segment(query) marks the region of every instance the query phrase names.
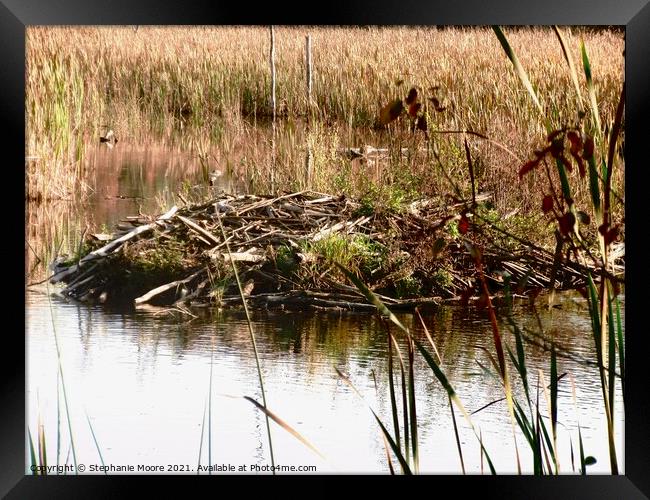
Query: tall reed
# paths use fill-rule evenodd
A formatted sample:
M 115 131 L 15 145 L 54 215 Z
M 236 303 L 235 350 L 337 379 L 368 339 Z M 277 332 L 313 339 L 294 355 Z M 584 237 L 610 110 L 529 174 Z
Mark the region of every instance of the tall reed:
M 552 216 L 557 225 L 559 246 L 566 245 L 576 257 L 585 254 L 597 264 L 600 283 L 598 292 L 591 273 L 586 276 L 586 290 L 601 384 L 601 390 L 606 418 L 611 472 L 617 475 L 619 470 L 615 442 L 614 412 L 616 351 L 618 351 L 622 377 L 624 365 L 622 322 L 614 320 L 613 309 L 618 303 L 619 281 L 613 278 L 610 256 L 614 243 L 618 240 L 622 228 L 612 217 L 613 199 L 616 203 L 620 198 L 614 199 L 612 186 L 613 172 L 620 162 L 615 163 L 617 144 L 622 130 L 625 89 L 622 85 L 613 120 L 608 126 L 609 132 L 604 129 L 598 104 L 591 63 L 584 41 L 580 41 L 580 51 L 590 108 L 587 114 L 577 83 L 577 73 L 565 40 L 559 29 L 555 28 L 576 92 L 577 106 L 576 121 L 562 124 L 562 128 L 553 128 L 537 96 L 500 27 L 493 27 L 494 31 L 512 62 L 522 83 L 538 107 L 546 128 L 548 146 L 543 150 L 535 152 L 535 158 L 522 166 L 519 172 L 520 179 L 551 157 L 556 165 L 562 196 L 544 195 L 542 210 Z M 580 176 L 574 179 L 574 186 L 587 176 L 588 165 L 591 208 L 594 220 L 592 225 L 590 217 L 577 209 L 568 173 L 575 165 Z M 595 256 L 585 242 L 584 232 L 595 226 L 600 256 Z M 553 178 L 548 176 L 550 192 L 557 192 Z M 571 154 L 566 153 L 567 143 Z M 552 369 L 555 358 L 552 352 Z

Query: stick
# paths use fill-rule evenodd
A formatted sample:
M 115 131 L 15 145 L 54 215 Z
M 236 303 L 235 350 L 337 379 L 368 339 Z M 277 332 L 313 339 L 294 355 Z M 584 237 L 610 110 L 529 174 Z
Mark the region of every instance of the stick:
M 178 286 L 187 283 L 207 270 L 207 268 L 204 268 L 186 278 L 182 280 L 178 280 L 158 287 L 135 299 L 135 304 L 136 306 L 140 304 L 148 302 L 153 297 Z
M 311 45 L 311 36 L 307 34 L 306 39 L 306 70 L 307 92 L 307 109 L 308 113 L 311 109 L 312 97 L 312 68 Z
M 276 84 L 275 61 L 275 45 L 274 28 L 272 24 L 270 27 L 270 56 L 271 78 L 271 92 L 272 98 L 271 102 L 272 106 L 272 114 L 273 120 L 275 123 L 276 115 Z

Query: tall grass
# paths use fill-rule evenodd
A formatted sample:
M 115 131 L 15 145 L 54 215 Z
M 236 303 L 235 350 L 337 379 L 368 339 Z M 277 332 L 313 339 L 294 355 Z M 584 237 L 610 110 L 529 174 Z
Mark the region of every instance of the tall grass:
M 269 38 L 268 27 L 142 27 L 135 31 L 130 27 L 28 27 L 27 32 L 26 104 L 27 124 L 27 155 L 39 157 L 27 170 L 30 195 L 63 196 L 71 189 L 70 179 L 81 172 L 83 149 L 112 127 L 121 141 L 133 141 L 179 129 L 205 140 L 219 142 L 225 123 L 246 115 L 255 119 L 270 115 L 271 90 L 268 58 Z M 396 98 L 403 98 L 410 86 L 436 87 L 448 110 L 431 118 L 432 141 L 443 146 L 447 137 L 435 134 L 437 130 L 474 130 L 502 143 L 508 142 L 516 152 L 528 151 L 539 135 L 538 110 L 520 90 L 517 77 L 506 70 L 508 62 L 501 57 L 499 45 L 487 28 L 383 27 L 276 27 L 277 100 L 290 114 L 307 115 L 304 58 L 304 35 L 311 34 L 313 51 L 313 102 L 323 121 L 368 127 L 373 125 L 383 104 Z M 554 126 L 572 117 L 571 91 L 575 83 L 562 69 L 563 55 L 550 28 L 529 28 L 512 33 L 510 42 L 540 95 L 548 96 L 549 118 Z M 590 48 L 601 114 L 604 120 L 614 115 L 622 74 L 623 34 L 610 31 L 590 32 L 575 29 L 565 34 L 572 59 L 580 59 L 574 42 L 581 34 Z M 501 179 L 512 166 L 512 158 L 486 141 L 475 141 L 484 164 L 497 170 Z M 451 173 L 462 166 L 458 159 L 452 158 Z

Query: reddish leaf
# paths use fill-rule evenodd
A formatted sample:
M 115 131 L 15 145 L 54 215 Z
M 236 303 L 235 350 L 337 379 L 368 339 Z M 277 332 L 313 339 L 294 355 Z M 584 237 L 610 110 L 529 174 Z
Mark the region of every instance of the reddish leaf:
M 575 223 L 575 216 L 570 212 L 566 212 L 562 217 L 558 218 L 561 233 L 564 235 L 570 234 L 573 230 Z
M 594 142 L 592 138 L 588 136 L 587 137 L 584 143 L 584 146 L 582 155 L 583 159 L 584 159 L 588 160 L 593 157 L 594 149 Z
M 421 107 L 421 103 L 418 103 L 414 102 L 409 105 L 408 114 L 413 117 L 417 117 L 417 112 L 419 111 Z
M 572 150 L 571 154 L 577 163 L 581 179 L 582 178 L 584 178 L 586 174 L 583 158 L 577 154 L 574 154 Z
M 607 223 L 603 223 L 605 224 L 601 224 L 598 228 L 599 233 L 604 236 L 606 233 L 609 227 L 609 224 Z
M 466 214 L 463 213 L 459 222 L 458 227 L 459 231 L 461 234 L 465 234 L 468 232 L 469 228 L 469 221 L 466 215 Z
M 530 289 L 528 293 L 529 297 L 533 299 L 533 300 L 537 298 L 540 294 L 542 292 L 542 288 L 540 287 L 536 287 L 531 289 Z
M 617 226 L 607 231 L 607 232 L 604 237 L 604 239 L 605 245 L 609 245 L 616 240 L 619 234 L 619 230 L 618 226 Z
M 584 299 L 588 299 L 588 293 L 585 287 L 581 287 L 576 289 Z
M 551 195 L 546 195 L 543 199 L 542 205 L 542 209 L 545 214 L 551 211 L 553 206 L 553 199 Z
M 550 150 L 551 154 L 554 158 L 558 158 L 562 153 L 564 149 L 564 144 L 562 139 L 561 138 L 559 139 L 553 140 L 552 145 L 551 143 Z
M 571 147 L 570 149 L 572 154 L 577 155 L 582 148 L 582 141 L 578 133 L 574 131 L 567 132 L 567 139 L 571 142 Z
M 538 156 L 537 158 L 526 163 L 520 168 L 519 173 L 519 177 L 520 179 L 527 173 L 535 168 L 540 162 L 542 158 L 542 156 Z
M 411 88 L 406 99 L 406 104 L 410 106 L 412 104 L 416 102 L 417 96 L 417 92 L 416 88 Z
M 385 125 L 395 120 L 403 113 L 404 107 L 401 99 L 397 99 L 392 101 L 382 108 L 380 111 L 379 123 L 382 125 Z

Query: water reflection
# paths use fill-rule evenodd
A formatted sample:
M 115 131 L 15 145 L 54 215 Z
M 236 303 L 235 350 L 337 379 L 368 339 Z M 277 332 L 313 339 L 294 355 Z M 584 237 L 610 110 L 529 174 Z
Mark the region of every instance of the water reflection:
M 60 463 L 71 460 L 58 376 L 55 331 L 58 339 L 79 462 L 100 463 L 85 415 L 90 419 L 106 463 L 155 465 L 174 464 L 191 466 L 208 461 L 207 435 L 201 446 L 201 430 L 207 410 L 212 357 L 212 462 L 241 465 L 269 464 L 264 416 L 240 395 L 262 400 L 247 325 L 242 312 L 193 311 L 198 317 L 129 312 L 76 305 L 57 298 L 42 287 L 30 289 L 26 296 L 28 423 L 34 433 L 40 414 L 46 431 L 48 450 L 56 450 L 57 408 L 62 414 Z M 139 213 L 158 213 L 178 201 L 177 194 L 200 197 L 210 190 L 245 191 L 268 182 L 270 170 L 276 168 L 278 182 L 288 189 L 385 179 L 404 158 L 377 158 L 363 162 L 339 155 L 340 149 L 365 145 L 386 146 L 391 139 L 371 130 L 360 134 L 350 128 L 287 122 L 278 127 L 275 163 L 271 155 L 269 129 L 256 124 L 238 123 L 239 129 L 223 129 L 217 143 L 203 142 L 188 133 L 177 134 L 172 141 L 140 144 L 122 140 L 112 149 L 98 144 L 87 149 L 86 160 L 93 194 L 82 204 L 67 202 L 27 205 L 27 275 L 57 252 L 75 252 L 83 233 L 109 230 L 124 217 Z M 276 464 L 316 465 L 319 472 L 337 471 L 384 472 L 388 470 L 382 441 L 376 424 L 366 406 L 336 374 L 334 366 L 345 372 L 386 423 L 390 422 L 387 358 L 386 325 L 371 314 L 254 312 L 254 324 L 266 386 L 268 406 L 319 448 L 329 460 L 323 461 L 276 425 L 273 431 Z M 531 384 L 537 384 L 539 369 L 549 381 L 549 341 L 561 346 L 558 373 L 571 373 L 577 384 L 578 408 L 574 409 L 568 376 L 559 381 L 560 461 L 562 471 L 571 471 L 569 435 L 575 441 L 579 420 L 587 453 L 599 459 L 590 471 L 608 472 L 606 430 L 597 369 L 593 366 L 594 346 L 584 299 L 565 293 L 559 309 L 546 310 L 539 300 L 539 321 L 530 306 L 519 303 L 513 315 L 527 338 L 526 348 Z M 502 398 L 502 387 L 478 365 L 491 366 L 486 351 L 492 352 L 492 333 L 484 310 L 443 308 L 424 318 L 443 360 L 442 367 L 470 412 Z M 447 397 L 421 358 L 416 356 L 416 386 L 422 471 L 460 473 L 460 468 Z M 472 417 L 499 472 L 516 472 L 514 447 L 505 403 L 497 402 Z M 458 420 L 467 471 L 481 472 L 480 449 L 469 426 Z M 623 412 L 620 391 L 617 396 L 617 448 L 622 455 Z M 400 320 L 423 339 L 418 318 L 403 314 Z M 306 169 L 305 154 L 322 179 L 299 174 Z M 524 436 L 517 435 L 517 443 L 524 458 L 529 456 Z M 215 186 L 210 186 L 205 172 L 222 171 Z M 533 466 L 526 458 L 522 465 L 529 472 Z
M 79 461 L 99 460 L 84 414 L 89 415 L 107 464 L 198 464 L 202 419 L 207 405 L 211 354 L 213 358 L 212 463 L 269 464 L 264 417 L 251 404 L 235 396 L 247 395 L 261 400 L 247 326 L 242 312 L 204 311 L 198 318 L 157 316 L 146 312 L 124 313 L 71 304 L 35 291 L 27 295 L 28 375 L 29 423 L 34 430 L 39 412 L 43 417 L 50 451 L 56 449 L 56 402 L 57 386 L 54 326 L 60 343 L 63 368 Z M 334 366 L 348 374 L 367 402 L 389 423 L 390 416 L 385 325 L 373 315 L 255 312 L 254 324 L 265 380 L 268 406 L 319 448 L 329 460 L 323 461 L 276 425 L 272 431 L 277 464 L 316 465 L 319 471 L 388 471 L 378 427 L 362 401 L 335 374 Z M 483 311 L 443 308 L 425 318 L 443 360 L 443 367 L 470 412 L 502 397 L 503 392 L 496 379 L 486 375 L 476 362 L 490 366 L 484 348 L 492 351 L 490 324 Z M 596 368 L 563 356 L 559 361 L 559 373 L 570 372 L 577 382 L 579 410 L 574 409 L 567 376 L 560 381 L 559 412 L 562 471 L 571 471 L 569 435 L 575 440 L 579 418 L 587 453 L 599 458 L 592 471 L 608 472 L 606 432 Z M 460 473 L 447 397 L 420 357 L 416 357 L 416 386 L 422 471 Z M 563 298 L 564 309 L 540 312 L 544 328 L 576 357 L 594 358 L 588 320 L 578 309 L 582 306 L 576 297 Z M 499 472 L 516 472 L 513 442 L 505 403 L 496 403 L 472 417 Z M 480 472 L 480 452 L 470 427 L 458 420 L 467 471 Z M 537 383 L 537 368 L 549 379 L 549 356 L 542 347 L 526 344 L 531 385 Z M 532 314 L 527 304 L 515 307 L 516 320 L 525 327 Z M 622 407 L 619 394 L 617 405 L 618 450 L 622 452 Z M 422 337 L 417 318 L 404 314 L 400 319 Z M 526 441 L 519 434 L 518 445 L 523 457 L 529 457 Z M 202 447 L 202 464 L 207 463 L 207 440 Z M 524 470 L 532 471 L 532 463 L 523 460 Z

